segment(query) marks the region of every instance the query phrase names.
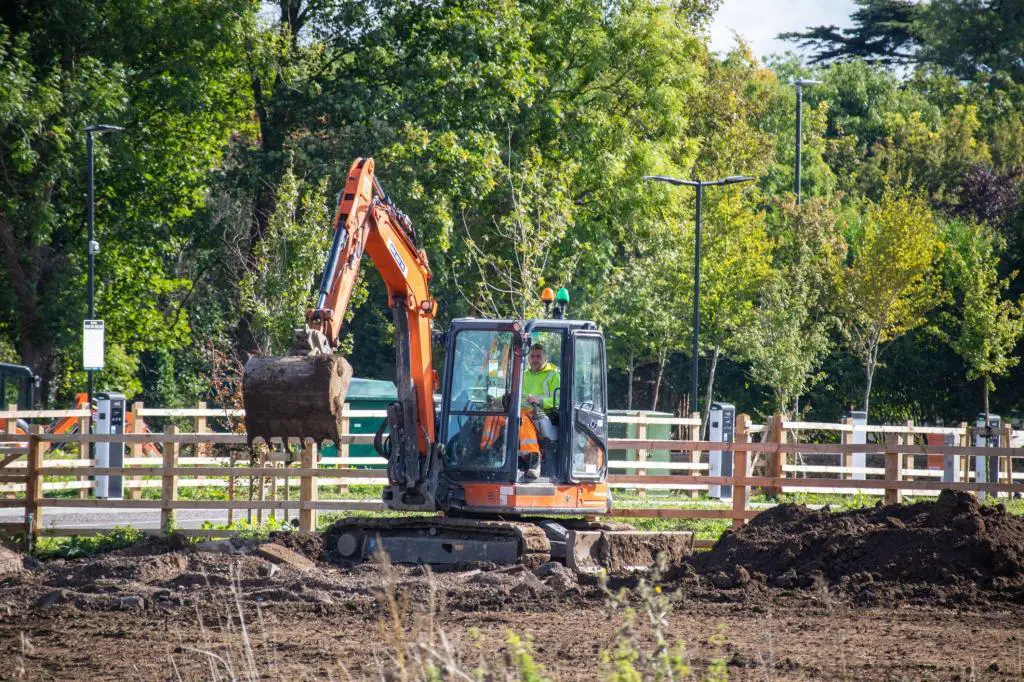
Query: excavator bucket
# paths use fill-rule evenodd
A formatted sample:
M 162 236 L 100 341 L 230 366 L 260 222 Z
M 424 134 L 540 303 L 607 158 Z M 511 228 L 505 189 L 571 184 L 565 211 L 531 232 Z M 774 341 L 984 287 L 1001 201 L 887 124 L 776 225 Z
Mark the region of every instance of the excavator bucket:
M 658 555 L 662 554 L 669 565 L 677 565 L 683 558 L 692 554 L 694 536 L 691 531 L 598 530 L 570 530 L 566 540 L 566 564 L 572 569 L 583 572 L 596 572 L 602 569 L 614 573 L 648 569 L 656 563 Z
M 279 357 L 252 357 L 245 365 L 243 379 L 243 402 L 245 410 L 245 423 L 250 445 L 257 436 L 268 441 L 272 438 L 330 440 L 337 443 L 341 432 L 341 422 L 345 399 L 352 376 L 351 366 L 342 356 L 330 354 Z

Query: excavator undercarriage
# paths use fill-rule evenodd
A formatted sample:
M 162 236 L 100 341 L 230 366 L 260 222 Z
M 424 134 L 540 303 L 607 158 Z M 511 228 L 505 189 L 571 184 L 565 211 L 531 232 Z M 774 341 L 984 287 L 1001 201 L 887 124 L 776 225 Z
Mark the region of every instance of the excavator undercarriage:
M 381 551 L 394 563 L 449 565 L 482 562 L 502 564 L 522 564 L 532 567 L 555 560 L 563 562 L 570 568 L 583 572 L 604 570 L 618 572 L 647 569 L 655 563 L 658 554 L 664 554 L 669 563 L 676 563 L 693 552 L 693 533 L 689 531 L 652 532 L 638 531 L 625 524 L 606 522 L 590 522 L 578 519 L 536 519 L 498 520 L 451 517 L 423 517 L 419 518 L 355 518 L 339 520 L 325 532 L 325 550 L 340 563 L 356 563 L 374 558 Z

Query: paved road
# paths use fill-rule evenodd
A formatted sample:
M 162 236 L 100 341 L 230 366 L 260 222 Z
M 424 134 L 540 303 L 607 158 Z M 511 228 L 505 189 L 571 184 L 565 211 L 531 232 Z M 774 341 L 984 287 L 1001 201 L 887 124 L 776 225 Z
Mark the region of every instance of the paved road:
M 112 508 L 85 509 L 45 509 L 44 526 L 49 527 L 89 528 L 108 529 L 117 526 L 129 526 L 139 529 L 158 529 L 160 525 L 160 511 L 156 509 Z M 228 517 L 227 510 L 212 509 L 206 510 L 178 509 L 176 513 L 176 526 L 185 529 L 200 529 L 205 521 L 217 524 L 226 524 Z M 24 512 L 19 509 L 0 509 L 0 523 L 18 523 L 24 519 Z M 235 520 L 246 518 L 246 511 L 235 511 Z M 291 509 L 289 518 L 297 517 L 298 512 Z M 278 519 L 283 518 L 283 511 L 277 511 Z M 271 513 L 264 509 L 264 519 Z
M 109 529 L 118 526 L 129 526 L 142 530 L 160 528 L 160 511 L 155 509 L 104 507 L 87 509 L 73 508 L 47 508 L 44 513 L 44 526 L 50 527 Z M 178 509 L 176 513 L 176 524 L 179 529 L 199 529 L 207 521 L 217 524 L 227 524 L 228 518 L 227 510 L 217 509 Z M 0 523 L 17 523 L 24 520 L 24 512 L 20 509 L 0 509 Z M 713 501 L 687 501 L 684 505 L 689 507 L 720 506 L 721 503 Z M 246 518 L 246 511 L 235 511 L 235 520 Z M 751 508 L 768 508 L 770 504 L 752 503 Z M 298 510 L 289 510 L 289 519 L 297 518 Z M 284 511 L 276 510 L 277 518 L 283 519 Z M 264 510 L 264 519 L 269 516 L 270 510 Z M 257 512 L 253 510 L 254 520 Z

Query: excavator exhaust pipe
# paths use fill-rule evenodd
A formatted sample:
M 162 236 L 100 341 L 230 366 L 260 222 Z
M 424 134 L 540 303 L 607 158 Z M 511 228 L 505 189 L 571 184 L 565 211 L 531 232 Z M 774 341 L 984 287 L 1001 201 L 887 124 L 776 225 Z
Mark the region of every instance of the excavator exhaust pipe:
M 352 368 L 343 356 L 328 354 L 249 358 L 244 368 L 242 389 L 246 429 L 250 446 L 255 438 L 262 438 L 269 443 L 271 438 L 329 440 L 338 443 L 341 434 L 344 403 L 352 376 Z

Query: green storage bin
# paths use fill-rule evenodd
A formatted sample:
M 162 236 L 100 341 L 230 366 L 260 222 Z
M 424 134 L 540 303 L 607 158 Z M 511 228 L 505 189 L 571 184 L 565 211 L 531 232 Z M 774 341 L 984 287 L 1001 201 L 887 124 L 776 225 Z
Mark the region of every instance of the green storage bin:
M 352 378 L 346 398 L 346 405 L 349 411 L 358 410 L 386 410 L 387 406 L 397 400 L 397 390 L 394 384 L 388 381 L 357 378 Z M 348 432 L 352 434 L 374 434 L 384 421 L 384 417 L 352 417 L 349 421 Z M 353 458 L 378 456 L 371 444 L 351 444 L 349 448 L 349 456 Z M 322 455 L 327 458 L 337 456 L 337 448 L 333 445 L 328 445 L 323 448 Z M 383 465 L 370 465 L 374 468 L 384 468 Z
M 634 439 L 638 438 L 638 423 L 632 423 L 610 422 L 608 431 L 610 439 L 619 438 Z M 669 440 L 673 439 L 674 424 L 646 424 L 646 439 Z M 673 418 L 675 414 L 664 412 L 632 410 L 608 410 L 609 417 L 624 416 L 637 417 L 642 413 L 648 417 Z M 609 459 L 632 461 L 637 461 L 637 452 L 633 449 L 628 450 L 611 450 Z M 671 462 L 670 450 L 648 450 L 647 457 L 648 462 L 656 461 Z M 636 470 L 626 470 L 616 469 L 614 473 L 636 474 Z

